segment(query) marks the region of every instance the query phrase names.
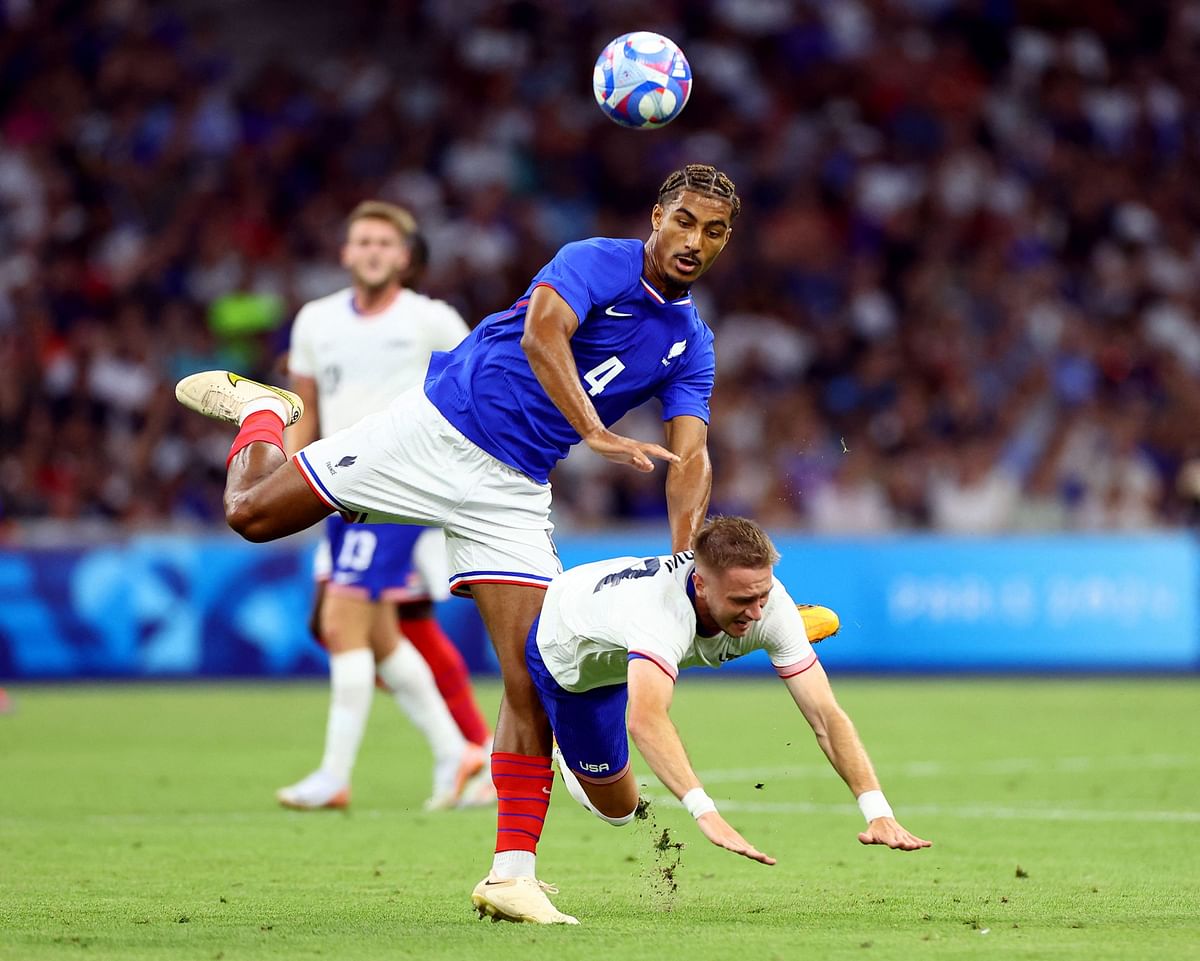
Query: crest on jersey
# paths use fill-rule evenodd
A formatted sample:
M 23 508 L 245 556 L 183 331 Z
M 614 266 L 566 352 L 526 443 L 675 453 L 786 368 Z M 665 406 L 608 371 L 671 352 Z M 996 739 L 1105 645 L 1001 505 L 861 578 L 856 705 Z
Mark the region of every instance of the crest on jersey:
M 661 362 L 664 366 L 668 366 L 670 361 L 683 353 L 687 345 L 686 339 L 673 344 L 667 354 Z

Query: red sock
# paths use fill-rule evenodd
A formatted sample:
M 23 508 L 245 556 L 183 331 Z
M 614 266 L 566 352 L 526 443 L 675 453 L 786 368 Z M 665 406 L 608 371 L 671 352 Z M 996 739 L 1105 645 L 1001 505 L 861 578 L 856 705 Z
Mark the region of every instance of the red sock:
M 408 638 L 430 667 L 439 691 L 464 738 L 471 743 L 481 746 L 486 744 L 490 735 L 488 727 L 475 699 L 466 665 L 461 655 L 434 618 L 400 619 L 401 632 Z
M 251 413 L 242 424 L 234 441 L 227 459 L 227 467 L 235 455 L 250 444 L 256 442 L 266 442 L 284 450 L 284 442 L 283 438 L 284 424 L 280 416 L 272 411 L 264 410 Z
M 498 795 L 498 811 L 496 852 L 519 850 L 536 854 L 537 844 L 541 835 L 553 785 L 553 772 L 550 766 L 551 758 L 495 752 L 491 755 L 492 763 L 492 778 Z

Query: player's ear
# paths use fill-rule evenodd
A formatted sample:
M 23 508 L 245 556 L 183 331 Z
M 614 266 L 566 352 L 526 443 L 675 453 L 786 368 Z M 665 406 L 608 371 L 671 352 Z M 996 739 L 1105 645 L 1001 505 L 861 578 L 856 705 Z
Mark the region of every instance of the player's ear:
M 343 268 L 348 270 L 350 269 L 349 256 L 349 243 L 347 242 L 342 245 L 340 252 L 340 263 Z
M 652 224 L 652 229 L 656 231 L 661 228 L 665 214 L 665 210 L 661 204 L 657 203 L 653 206 L 651 218 Z

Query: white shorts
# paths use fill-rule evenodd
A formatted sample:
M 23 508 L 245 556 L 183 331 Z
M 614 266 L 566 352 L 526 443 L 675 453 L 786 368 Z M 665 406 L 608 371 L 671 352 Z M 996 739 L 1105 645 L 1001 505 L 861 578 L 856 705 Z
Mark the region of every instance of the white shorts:
M 545 587 L 562 569 L 552 538 L 550 484 L 541 484 L 501 462 L 471 442 L 443 417 L 418 386 L 399 396 L 386 410 L 370 415 L 353 426 L 316 441 L 295 455 L 293 461 L 315 494 L 328 507 L 357 522 L 389 522 L 441 527 L 445 532 L 452 593 L 470 597 L 470 584 L 499 583 Z

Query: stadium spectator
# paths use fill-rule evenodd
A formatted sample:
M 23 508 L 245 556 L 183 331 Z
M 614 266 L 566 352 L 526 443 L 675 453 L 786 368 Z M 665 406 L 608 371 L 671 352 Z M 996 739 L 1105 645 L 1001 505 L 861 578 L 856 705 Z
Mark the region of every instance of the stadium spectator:
M 753 218 L 702 296 L 722 357 L 717 392 L 736 414 L 716 418 L 712 438 L 718 505 L 786 526 L 858 531 L 864 519 L 807 503 L 845 473 L 876 474 L 885 498 L 877 523 L 912 529 L 945 521 L 945 480 L 970 473 L 984 443 L 1017 491 L 987 500 L 973 529 L 1029 527 L 1024 501 L 1039 498 L 1052 526 L 1135 529 L 1190 521 L 1195 507 L 1179 471 L 1199 453 L 1193 431 L 1200 405 L 1200 216 L 1189 176 L 1200 156 L 1199 18 L 1186 0 L 1084 8 L 1051 3 L 667 4 L 657 26 L 680 41 L 704 81 L 670 129 L 647 136 L 615 129 L 590 102 L 590 65 L 603 42 L 627 29 L 628 6 L 480 0 L 469 26 L 434 3 L 364 4 L 279 18 L 274 6 L 217 8 L 198 21 L 144 0 L 114 4 L 53 1 L 0 6 L 0 348 L 8 378 L 0 388 L 0 499 L 6 520 L 138 525 L 215 523 L 223 453 L 219 433 L 162 410 L 166 387 L 188 370 L 227 366 L 267 377 L 295 309 L 339 283 L 328 275 L 340 213 L 371 194 L 407 204 L 428 228 L 432 256 L 424 287 L 472 318 L 511 298 L 562 242 L 591 234 L 636 235 L 643 212 L 633 199 L 686 157 L 722 165 L 745 190 Z M 555 520 L 569 528 L 663 515 L 662 499 L 580 452 L 562 465 Z M 261 18 L 286 57 L 271 56 L 253 41 Z M 1066 428 L 1052 482 L 1036 470 Z M 1104 476 L 1090 474 L 1087 451 L 1103 451 Z M 1010 412 L 1037 402 L 1037 425 Z

